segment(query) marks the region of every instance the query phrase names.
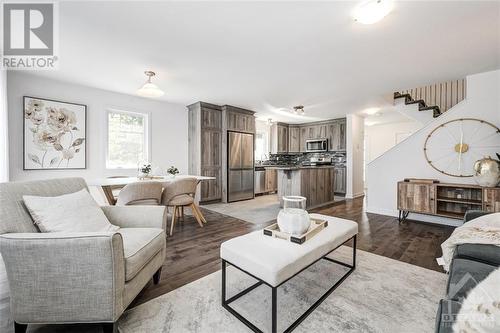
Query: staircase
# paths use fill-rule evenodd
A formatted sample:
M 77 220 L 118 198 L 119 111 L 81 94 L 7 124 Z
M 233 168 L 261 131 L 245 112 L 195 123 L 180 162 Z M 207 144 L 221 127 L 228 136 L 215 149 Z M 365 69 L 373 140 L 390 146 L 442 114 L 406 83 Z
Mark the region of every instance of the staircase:
M 394 93 L 394 100 L 403 99 L 406 105 L 418 105 L 418 111 L 428 111 L 432 110 L 435 119 L 458 103 L 465 99 L 466 95 L 466 83 L 465 79 L 459 79 L 411 89 L 395 92 Z
M 415 100 L 409 93 L 406 93 L 394 92 L 394 100 L 401 98 L 404 98 L 405 105 L 418 104 L 418 110 L 421 111 L 433 110 L 433 117 L 435 118 L 439 117 L 442 113 L 440 109 L 437 105 L 428 106 L 424 100 L 422 99 Z

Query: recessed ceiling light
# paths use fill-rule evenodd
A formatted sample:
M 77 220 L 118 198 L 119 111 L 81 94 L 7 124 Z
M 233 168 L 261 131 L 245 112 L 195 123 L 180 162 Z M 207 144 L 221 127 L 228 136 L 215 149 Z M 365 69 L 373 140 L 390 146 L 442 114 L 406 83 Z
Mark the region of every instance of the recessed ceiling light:
M 151 78 L 156 75 L 155 72 L 151 71 L 145 71 L 144 73 L 148 78 L 146 82 L 141 88 L 137 90 L 137 94 L 144 97 L 159 97 L 164 95 L 164 92 L 155 84 L 151 83 Z
M 391 11 L 393 6 L 392 1 L 388 0 L 368 0 L 361 3 L 355 8 L 354 13 L 354 20 L 363 24 L 372 24 L 377 22 L 381 20 Z

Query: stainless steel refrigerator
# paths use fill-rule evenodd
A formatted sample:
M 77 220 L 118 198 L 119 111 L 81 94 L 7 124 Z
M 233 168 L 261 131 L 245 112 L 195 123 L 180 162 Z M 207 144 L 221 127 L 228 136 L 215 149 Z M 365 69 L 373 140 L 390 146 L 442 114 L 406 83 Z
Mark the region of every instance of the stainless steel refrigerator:
M 254 198 L 254 138 L 253 134 L 242 133 L 238 132 L 228 132 L 228 178 L 227 182 L 228 186 L 228 202 L 232 202 Z

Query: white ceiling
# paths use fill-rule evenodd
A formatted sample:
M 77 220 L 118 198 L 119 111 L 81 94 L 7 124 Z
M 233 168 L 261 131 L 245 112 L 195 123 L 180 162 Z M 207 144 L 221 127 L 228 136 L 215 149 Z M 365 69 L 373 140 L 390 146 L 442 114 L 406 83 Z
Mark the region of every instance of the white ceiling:
M 370 107 L 387 105 L 394 90 L 462 77 L 469 74 L 500 68 L 500 2 L 456 1 L 396 2 L 393 11 L 382 21 L 373 25 L 362 25 L 353 21 L 350 15 L 357 2 L 143 2 L 85 2 L 60 2 L 60 62 L 58 71 L 40 71 L 35 74 L 133 95 L 145 80 L 143 70 L 150 69 L 158 72 L 155 81 L 166 93 L 161 99 L 186 105 L 199 100 L 219 104 L 232 104 L 257 111 L 260 117 L 293 122 L 338 117 Z M 298 104 L 305 105 L 306 117 L 291 117 L 281 109 L 289 109 Z

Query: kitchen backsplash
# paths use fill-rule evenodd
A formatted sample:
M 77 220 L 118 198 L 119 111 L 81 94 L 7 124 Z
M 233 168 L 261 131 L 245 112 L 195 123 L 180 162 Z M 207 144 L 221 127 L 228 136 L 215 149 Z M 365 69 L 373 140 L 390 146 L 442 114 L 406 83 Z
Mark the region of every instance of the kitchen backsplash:
M 299 165 L 307 161 L 312 157 L 332 157 L 333 164 L 341 166 L 345 165 L 346 159 L 346 152 L 326 152 L 324 153 L 307 153 L 285 154 L 270 154 L 268 161 L 262 161 L 261 165 Z

